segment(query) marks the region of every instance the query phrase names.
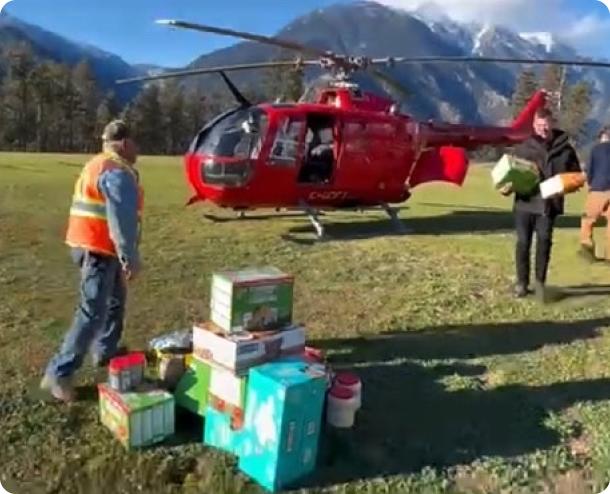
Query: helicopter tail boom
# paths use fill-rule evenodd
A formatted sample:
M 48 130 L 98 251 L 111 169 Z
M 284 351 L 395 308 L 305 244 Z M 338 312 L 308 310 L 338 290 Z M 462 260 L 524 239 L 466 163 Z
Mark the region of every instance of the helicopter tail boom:
M 511 130 L 515 131 L 519 133 L 523 132 L 526 136 L 530 134 L 534 116 L 538 110 L 546 105 L 546 99 L 547 95 L 545 90 L 540 90 L 534 94 L 534 96 L 530 99 L 525 107 L 521 112 L 514 120 L 510 126 Z

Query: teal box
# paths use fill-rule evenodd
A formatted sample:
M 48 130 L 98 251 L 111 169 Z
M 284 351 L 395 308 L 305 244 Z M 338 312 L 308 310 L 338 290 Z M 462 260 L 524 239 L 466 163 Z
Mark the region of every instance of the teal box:
M 246 410 L 239 463 L 239 469 L 269 491 L 274 492 L 284 489 L 314 471 L 316 464 L 326 390 L 326 370 L 324 365 L 307 363 L 300 357 L 290 357 L 250 369 Z
M 221 412 L 209 405 L 207 406 L 204 429 L 204 443 L 209 446 L 219 449 L 237 456 L 240 456 L 244 433 L 244 428 L 234 430 L 231 426 L 231 417 L 227 414 Z

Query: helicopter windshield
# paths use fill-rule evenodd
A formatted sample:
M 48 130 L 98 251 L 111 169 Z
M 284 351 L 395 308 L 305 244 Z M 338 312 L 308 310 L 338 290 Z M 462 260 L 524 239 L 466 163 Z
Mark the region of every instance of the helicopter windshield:
M 249 180 L 252 170 L 252 159 L 256 159 L 261 148 L 267 122 L 267 116 L 263 110 L 256 107 L 240 109 L 230 113 L 214 123 L 211 127 L 201 132 L 194 147 L 196 153 L 203 158 L 202 177 L 205 183 L 213 185 L 237 186 L 242 185 Z

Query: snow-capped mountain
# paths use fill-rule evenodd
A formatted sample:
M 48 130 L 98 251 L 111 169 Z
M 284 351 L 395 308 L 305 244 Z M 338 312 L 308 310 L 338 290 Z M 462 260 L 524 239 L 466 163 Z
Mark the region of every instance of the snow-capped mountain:
M 574 49 L 549 33 L 518 33 L 501 26 L 472 23 L 459 23 L 449 18 L 434 4 L 410 11 L 387 7 L 372 1 L 359 1 L 351 3 L 335 4 L 295 19 L 276 35 L 339 53 L 373 56 L 416 56 L 421 55 L 460 56 L 474 55 L 505 58 L 560 59 L 580 58 Z M 507 114 L 507 107 L 514 89 L 516 76 L 523 66 L 473 63 L 469 64 L 419 64 L 395 67 L 390 73 L 417 95 L 406 104 L 408 108 L 422 118 L 440 118 L 478 122 L 503 120 Z M 200 67 L 248 62 L 271 59 L 277 52 L 268 46 L 245 42 L 205 55 L 194 61 L 189 67 Z M 610 116 L 610 69 L 584 70 L 569 68 L 568 78 L 585 77 L 593 82 L 595 103 L 594 119 L 603 120 Z M 256 82 L 256 74 L 236 76 L 238 81 Z M 201 78 L 204 84 L 213 84 L 213 78 Z
M 356 1 L 331 5 L 311 12 L 294 20 L 278 32 L 277 36 L 343 54 L 372 56 L 457 56 L 474 55 L 494 57 L 569 59 L 582 58 L 573 48 L 551 33 L 518 33 L 501 26 L 472 23 L 459 23 L 449 18 L 434 4 L 411 11 L 390 8 L 372 1 Z M 441 64 L 412 64 L 394 67 L 389 73 L 416 95 L 407 101 L 405 106 L 420 118 L 444 118 L 452 121 L 497 122 L 506 119 L 508 103 L 514 90 L 516 74 L 524 67 L 508 64 L 445 63 Z M 145 65 L 131 66 L 117 56 L 87 45 L 74 42 L 9 16 L 3 12 L 0 16 L 0 43 L 15 41 L 28 41 L 39 55 L 72 64 L 84 57 L 90 59 L 102 84 L 108 87 L 117 79 L 151 71 L 163 71 L 160 67 Z M 260 44 L 236 41 L 235 45 L 203 55 L 189 64 L 187 68 L 238 64 L 269 60 L 279 54 L 275 48 Z M 580 69 L 571 67 L 567 78 L 586 78 L 593 83 L 595 105 L 593 118 L 600 122 L 610 119 L 610 69 Z M 259 83 L 261 73 L 252 71 L 233 75 L 237 83 Z M 185 80 L 185 85 L 200 84 L 210 88 L 218 83 L 218 77 L 214 75 Z M 364 75 L 360 80 L 367 87 L 381 88 Z M 310 77 L 320 75 L 320 71 L 312 71 Z

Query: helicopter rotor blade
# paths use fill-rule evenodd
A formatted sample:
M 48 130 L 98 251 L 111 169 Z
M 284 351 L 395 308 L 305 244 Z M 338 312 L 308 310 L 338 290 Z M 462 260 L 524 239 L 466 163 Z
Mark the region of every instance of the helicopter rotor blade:
M 257 42 L 273 46 L 280 48 L 299 52 L 308 56 L 323 58 L 330 58 L 340 60 L 331 52 L 327 52 L 291 41 L 278 38 L 212 26 L 200 24 L 177 20 L 157 20 L 156 23 L 168 26 L 227 36 L 238 38 L 249 41 Z
M 395 92 L 401 95 L 403 99 L 409 99 L 414 94 L 403 85 L 399 83 L 396 79 L 383 72 L 379 69 L 374 67 L 369 67 L 368 71 L 371 75 L 379 80 L 382 84 L 387 86 L 390 88 L 391 92 Z
M 304 61 L 298 60 L 296 61 L 285 61 L 265 62 L 227 66 L 191 69 L 170 72 L 153 75 L 143 76 L 117 80 L 115 84 L 122 84 L 138 82 L 142 82 L 158 80 L 209 74 L 223 72 L 231 72 L 245 70 L 249 70 L 271 68 L 293 67 L 320 65 L 318 61 L 306 60 Z
M 610 61 L 571 60 L 559 59 L 555 60 L 551 59 L 504 58 L 468 56 L 460 57 L 438 56 L 425 56 L 421 57 L 398 57 L 394 58 L 390 57 L 384 58 L 373 59 L 369 62 L 375 65 L 386 64 L 391 66 L 396 63 L 407 64 L 440 63 L 495 63 L 499 64 L 504 63 L 510 64 L 535 65 L 565 65 L 587 67 L 610 68 Z

